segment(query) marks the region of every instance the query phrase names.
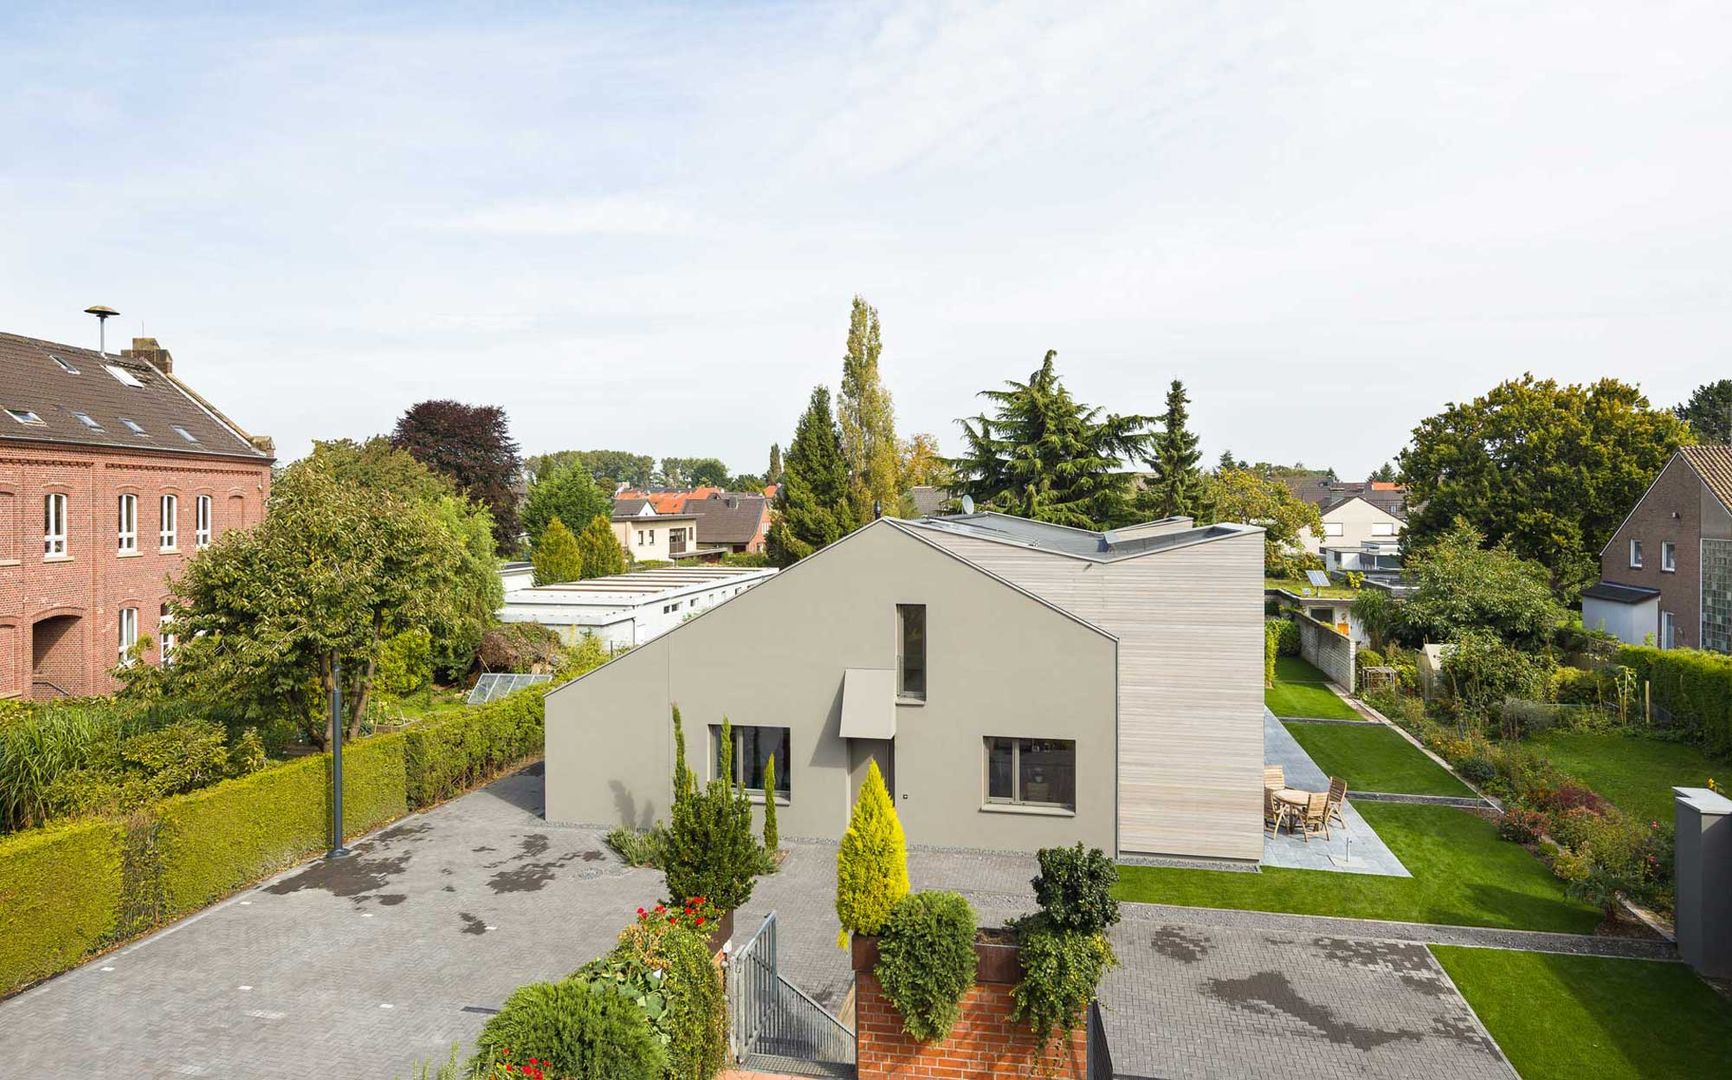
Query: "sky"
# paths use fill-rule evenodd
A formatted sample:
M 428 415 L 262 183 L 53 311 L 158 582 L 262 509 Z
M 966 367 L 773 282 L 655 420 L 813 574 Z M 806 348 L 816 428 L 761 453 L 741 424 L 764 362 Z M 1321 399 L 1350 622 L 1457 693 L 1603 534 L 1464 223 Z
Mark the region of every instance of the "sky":
M 65 5 L 14 1 L 0 14 L 0 330 L 80 345 L 96 342 L 88 304 L 120 309 L 109 337 L 157 336 L 189 383 L 291 460 L 317 439 L 385 433 L 408 405 L 431 396 L 503 406 L 525 454 L 577 447 L 722 458 L 737 471 L 762 472 L 771 442 L 786 444 L 813 385 L 837 385 L 851 296 L 878 307 L 899 432 L 931 431 L 951 453 L 980 390 L 1029 375 L 1050 348 L 1076 397 L 1111 411 L 1159 413 L 1171 379 L 1184 380 L 1204 453 L 1366 472 L 1398 453 L 1418 420 L 1525 371 L 1575 382 L 1616 376 L 1667 406 L 1732 368 L 1732 6 L 1721 3 L 1326 3 L 547 5 Z

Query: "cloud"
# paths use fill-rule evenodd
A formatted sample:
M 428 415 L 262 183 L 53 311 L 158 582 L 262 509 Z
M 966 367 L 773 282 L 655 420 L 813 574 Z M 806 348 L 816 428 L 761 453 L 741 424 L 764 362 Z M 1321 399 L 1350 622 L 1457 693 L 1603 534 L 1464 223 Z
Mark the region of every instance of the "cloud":
M 596 198 L 547 201 L 506 201 L 480 207 L 438 222 L 439 227 L 472 233 L 499 236 L 631 236 L 688 235 L 697 230 L 694 217 L 684 209 L 649 197 L 628 195 Z

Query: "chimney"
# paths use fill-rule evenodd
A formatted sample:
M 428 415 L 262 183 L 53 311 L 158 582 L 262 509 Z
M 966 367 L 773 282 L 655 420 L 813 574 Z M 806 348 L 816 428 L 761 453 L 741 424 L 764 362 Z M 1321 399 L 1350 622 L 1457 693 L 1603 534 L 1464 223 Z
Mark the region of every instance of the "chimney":
M 133 337 L 131 349 L 121 350 L 122 357 L 142 360 L 150 364 L 165 375 L 172 373 L 172 358 L 168 350 L 161 347 L 154 337 Z

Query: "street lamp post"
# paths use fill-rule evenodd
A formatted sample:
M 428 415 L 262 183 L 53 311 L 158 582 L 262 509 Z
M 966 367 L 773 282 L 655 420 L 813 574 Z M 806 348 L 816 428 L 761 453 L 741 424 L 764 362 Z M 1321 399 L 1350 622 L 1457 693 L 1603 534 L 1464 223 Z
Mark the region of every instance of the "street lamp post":
M 349 856 L 352 852 L 344 846 L 342 790 L 342 754 L 343 728 L 340 662 L 333 658 L 332 665 L 332 687 L 330 703 L 332 742 L 332 794 L 331 798 L 332 812 L 331 841 L 327 859 L 336 859 Z

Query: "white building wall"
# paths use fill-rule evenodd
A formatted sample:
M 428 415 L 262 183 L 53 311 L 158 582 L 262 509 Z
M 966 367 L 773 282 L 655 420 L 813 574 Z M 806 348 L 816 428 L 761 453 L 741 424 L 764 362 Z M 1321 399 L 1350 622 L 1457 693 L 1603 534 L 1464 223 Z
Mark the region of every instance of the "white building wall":
M 1400 536 L 1404 529 L 1404 524 L 1399 518 L 1360 498 L 1352 498 L 1321 515 L 1326 530 L 1322 538 L 1307 528 L 1301 536 L 1301 543 L 1305 550 L 1313 554 L 1319 554 L 1324 543 L 1334 546 L 1352 545 L 1357 547 L 1367 540 L 1390 540 Z M 1328 531 L 1332 525 L 1338 527 L 1337 533 Z
M 1659 606 L 1658 597 L 1636 604 L 1628 604 L 1583 597 L 1583 621 L 1586 628 L 1592 630 L 1602 630 L 1629 644 L 1646 644 L 1651 634 L 1654 644 L 1658 642 Z

